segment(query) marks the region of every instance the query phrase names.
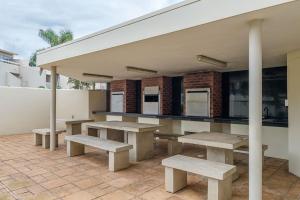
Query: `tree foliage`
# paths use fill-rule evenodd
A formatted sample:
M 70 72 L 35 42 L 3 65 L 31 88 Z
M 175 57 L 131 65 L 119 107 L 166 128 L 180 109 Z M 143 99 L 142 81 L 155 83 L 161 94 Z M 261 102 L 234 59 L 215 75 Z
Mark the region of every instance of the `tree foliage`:
M 69 30 L 62 30 L 57 34 L 54 30 L 50 29 L 45 29 L 47 30 L 40 29 L 38 34 L 40 38 L 41 38 L 50 45 L 50 47 L 56 46 L 72 40 L 73 40 L 73 33 Z M 92 84 L 84 82 L 71 78 L 69 78 L 68 83 L 72 83 L 73 85 L 72 87 L 75 89 L 89 89 L 91 85 Z M 40 49 L 33 53 L 31 57 L 30 58 L 29 65 L 32 67 L 36 67 L 36 60 L 37 52 L 44 49 Z
M 72 84 L 72 88 L 75 89 L 90 89 L 91 85 L 90 83 L 83 82 L 76 79 L 70 78 L 68 80 L 69 85 L 70 83 Z
M 47 30 L 40 29 L 38 34 L 40 38 L 41 38 L 50 45 L 50 47 L 56 46 L 72 40 L 73 40 L 73 33 L 69 30 L 61 30 L 58 34 L 54 31 L 51 29 L 45 29 Z M 32 67 L 36 67 L 36 56 L 38 51 L 42 50 L 44 49 L 40 49 L 33 53 L 30 58 L 29 65 Z

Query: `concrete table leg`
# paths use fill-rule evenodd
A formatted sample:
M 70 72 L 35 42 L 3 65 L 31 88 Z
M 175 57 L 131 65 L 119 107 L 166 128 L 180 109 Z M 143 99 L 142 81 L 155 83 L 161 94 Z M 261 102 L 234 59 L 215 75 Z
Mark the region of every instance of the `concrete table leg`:
M 66 131 L 67 135 L 74 135 L 81 134 L 82 130 L 81 125 L 81 123 L 76 123 L 78 124 L 67 124 L 66 127 Z
M 127 132 L 128 136 L 128 144 L 134 145 L 133 146 L 133 150 L 132 148 L 129 152 L 130 157 L 130 161 L 136 162 L 151 158 L 153 157 L 153 149 L 154 151 L 153 139 L 154 135 L 152 131 L 150 132 L 138 132 L 140 133 L 132 132 Z
M 50 135 L 42 135 L 42 146 L 45 150 L 46 149 L 50 148 Z
M 168 140 L 168 155 L 173 155 L 180 154 L 182 151 L 182 143 L 179 142 L 175 140 Z
M 129 151 L 124 151 L 120 152 L 109 152 L 109 171 L 113 171 L 114 172 L 123 169 L 128 168 L 130 164 L 129 161 Z
M 232 198 L 232 178 L 230 177 L 226 178 L 228 179 L 223 180 L 219 180 L 208 178 L 208 194 L 207 199 L 210 200 L 231 200 Z
M 40 134 L 35 133 L 34 136 L 34 142 L 35 146 L 43 145 L 42 144 L 42 135 Z
M 233 150 L 218 148 L 211 147 L 207 147 L 207 160 L 218 162 L 220 162 L 226 164 L 234 165 L 233 152 Z M 239 177 L 239 175 L 237 171 L 233 174 L 232 179 L 234 181 L 238 179 Z
M 104 140 L 108 139 L 108 129 L 104 128 L 100 128 L 102 129 L 99 129 L 99 137 L 102 139 L 106 139 Z
M 85 146 L 82 144 L 70 141 L 67 141 L 67 156 L 70 157 L 79 155 L 83 155 L 84 153 Z
M 187 172 L 180 170 L 167 167 L 165 169 L 165 185 L 166 191 L 173 193 L 174 193 L 183 188 L 187 185 Z

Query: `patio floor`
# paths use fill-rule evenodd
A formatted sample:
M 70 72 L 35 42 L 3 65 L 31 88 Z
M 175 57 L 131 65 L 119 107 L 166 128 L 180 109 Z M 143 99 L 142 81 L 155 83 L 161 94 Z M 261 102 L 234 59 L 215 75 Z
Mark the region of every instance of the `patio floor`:
M 122 200 L 133 199 L 160 200 L 161 199 L 176 200 L 189 199 L 187 200 L 200 199 L 206 199 L 207 184 L 205 179 L 195 175 L 189 174 L 188 179 L 188 187 L 174 194 L 170 194 L 164 190 L 164 169 L 160 164 L 162 159 L 167 157 L 165 144 L 161 143 L 156 149 L 156 155 L 153 159 L 135 164 L 125 170 L 115 173 L 109 172 L 107 165 L 107 156 L 105 152 L 96 151 L 92 149 L 88 149 L 86 155 L 77 157 L 70 158 L 66 157 L 66 147 L 63 143 L 63 136 L 61 136 L 59 149 L 54 152 L 33 146 L 33 139 L 31 134 L 22 134 L 24 135 L 6 136 L 0 136 L 0 200 L 13 199 L 72 199 L 85 200 L 96 199 L 111 200 L 118 199 Z M 263 193 L 264 199 L 281 200 L 300 199 L 300 179 L 287 172 L 287 161 L 278 159 L 266 158 L 263 174 L 264 183 L 263 186 Z M 238 161 L 237 163 L 241 176 L 237 181 L 233 183 L 233 199 L 248 199 L 248 181 L 247 156 L 238 155 Z M 205 154 L 205 151 L 195 146 L 185 146 L 184 154 L 196 156 Z

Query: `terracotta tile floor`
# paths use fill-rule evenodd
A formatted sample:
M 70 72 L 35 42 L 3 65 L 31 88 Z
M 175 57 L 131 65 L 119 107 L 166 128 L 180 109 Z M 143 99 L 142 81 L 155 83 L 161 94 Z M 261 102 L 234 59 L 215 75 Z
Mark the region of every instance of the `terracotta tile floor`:
M 33 146 L 32 134 L 13 136 L 4 136 L 0 137 L 0 200 L 17 199 L 37 199 L 41 200 L 52 199 L 69 199 L 88 200 L 92 199 L 113 200 L 139 199 L 152 200 L 169 199 L 167 200 L 202 199 L 206 199 L 207 187 L 206 179 L 190 174 L 188 175 L 188 187 L 174 194 L 170 194 L 164 190 L 164 168 L 160 165 L 161 161 L 166 155 L 166 147 L 163 142 L 156 149 L 156 155 L 153 159 L 138 163 L 125 170 L 115 173 L 109 172 L 107 165 L 107 156 L 105 152 L 96 151 L 92 149 L 87 149 L 87 154 L 83 156 L 70 158 L 66 157 L 66 149 L 61 136 L 59 149 L 54 152 Z M 264 185 L 263 186 L 263 193 L 264 199 L 283 200 L 300 199 L 300 179 L 288 173 L 287 167 L 288 161 L 270 158 L 266 158 L 263 174 Z M 248 199 L 248 180 L 247 157 L 238 154 L 238 159 L 237 163 L 241 176 L 237 181 L 233 183 L 233 199 Z M 184 154 L 195 156 L 204 154 L 203 150 L 195 146 L 185 146 Z

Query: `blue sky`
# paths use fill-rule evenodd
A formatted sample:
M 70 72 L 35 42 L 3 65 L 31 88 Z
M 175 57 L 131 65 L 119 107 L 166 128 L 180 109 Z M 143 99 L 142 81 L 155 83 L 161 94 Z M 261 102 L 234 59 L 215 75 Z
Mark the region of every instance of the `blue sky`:
M 31 54 L 36 50 L 48 46 L 38 36 L 38 29 L 44 29 L 51 28 L 57 31 L 64 29 L 70 29 L 74 34 L 75 38 L 83 36 L 117 24 L 137 17 L 178 2 L 183 0 L 49 0 L 0 0 L 0 48 L 11 51 L 16 52 L 21 58 L 28 59 Z

